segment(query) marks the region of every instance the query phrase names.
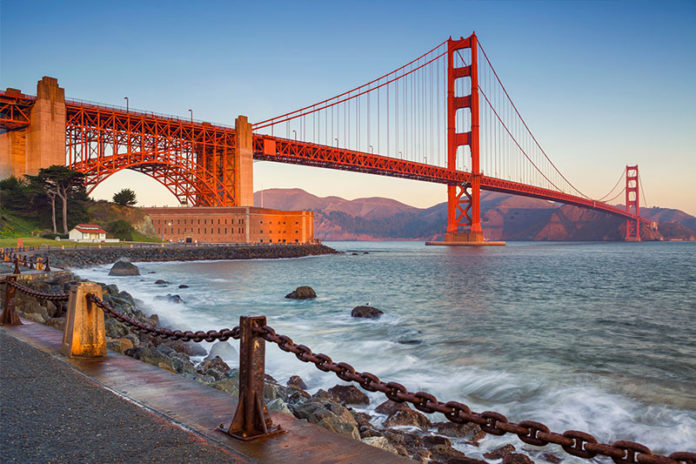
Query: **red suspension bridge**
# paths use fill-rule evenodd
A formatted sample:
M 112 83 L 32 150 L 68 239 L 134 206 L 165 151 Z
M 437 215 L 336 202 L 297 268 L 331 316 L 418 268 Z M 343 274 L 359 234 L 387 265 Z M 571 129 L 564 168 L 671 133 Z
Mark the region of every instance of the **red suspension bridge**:
M 0 134 L 0 148 L 8 145 L 12 164 L 21 143 L 27 145 L 24 163 L 31 170 L 31 146 L 49 143 L 65 164 L 86 174 L 88 191 L 113 174 L 125 168 L 143 172 L 158 180 L 184 203 L 200 206 L 246 206 L 252 204 L 252 158 L 435 182 L 447 185 L 448 215 L 445 242 L 483 244 L 480 203 L 481 189 L 531 197 L 585 207 L 626 218 L 626 240 L 640 240 L 639 200 L 641 189 L 637 166 L 628 166 L 612 189 L 602 198 L 592 198 L 581 191 L 562 173 L 542 147 L 513 102 L 475 34 L 467 38 L 447 40 L 402 67 L 358 87 L 300 109 L 250 125 L 242 116 L 232 127 L 74 100 L 64 100 L 64 125 L 55 129 L 64 136 L 64 146 L 57 142 L 31 142 L 32 128 L 41 124 L 40 100 L 48 98 L 55 113 L 57 83 L 41 80 L 36 98 L 12 89 L 0 92 L 0 127 L 7 132 Z M 623 196 L 624 209 L 610 204 Z M 44 155 L 35 165 L 50 164 Z M 2 144 L 9 134 L 12 141 Z

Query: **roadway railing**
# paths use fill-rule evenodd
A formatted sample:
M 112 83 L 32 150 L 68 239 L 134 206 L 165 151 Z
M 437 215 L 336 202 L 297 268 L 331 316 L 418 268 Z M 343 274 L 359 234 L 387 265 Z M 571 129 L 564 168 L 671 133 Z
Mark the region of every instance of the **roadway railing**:
M 283 432 L 279 426 L 274 426 L 264 402 L 265 342 L 274 343 L 282 350 L 294 354 L 300 361 L 314 364 L 321 371 L 335 373 L 339 379 L 359 384 L 366 391 L 383 393 L 387 399 L 399 403 L 409 403 L 423 413 L 442 413 L 448 421 L 458 424 L 477 424 L 485 432 L 494 435 L 515 434 L 521 441 L 535 446 L 558 445 L 568 454 L 586 459 L 602 456 L 610 457 L 616 464 L 696 464 L 696 452 L 674 452 L 668 455 L 653 454 L 649 448 L 639 443 L 623 440 L 605 444 L 587 432 L 568 430 L 561 433 L 551 431 L 544 423 L 526 420 L 515 422 L 495 411 L 474 412 L 466 404 L 455 401 L 443 402 L 427 392 L 412 392 L 399 383 L 384 381 L 372 373 L 358 371 L 349 363 L 335 362 L 326 354 L 313 352 L 309 347 L 294 342 L 290 337 L 277 334 L 273 328 L 267 325 L 265 316 L 240 316 L 240 325 L 230 329 L 203 331 L 183 331 L 150 326 L 117 311 L 94 292 L 80 292 L 79 286 L 94 288 L 94 283 L 82 282 L 68 294 L 50 294 L 36 291 L 18 282 L 16 274 L 5 278 L 5 303 L 0 322 L 7 325 L 22 324 L 15 312 L 15 292 L 18 291 L 38 299 L 57 301 L 69 301 L 68 318 L 73 317 L 80 311 L 91 311 L 94 305 L 102 310 L 101 316 L 105 314 L 125 324 L 136 331 L 166 339 L 197 342 L 236 339 L 240 339 L 239 399 L 236 412 L 229 427 L 222 425 L 217 429 L 238 439 L 249 440 Z M 73 336 L 68 330 L 85 330 L 69 321 L 65 326 L 64 340 Z

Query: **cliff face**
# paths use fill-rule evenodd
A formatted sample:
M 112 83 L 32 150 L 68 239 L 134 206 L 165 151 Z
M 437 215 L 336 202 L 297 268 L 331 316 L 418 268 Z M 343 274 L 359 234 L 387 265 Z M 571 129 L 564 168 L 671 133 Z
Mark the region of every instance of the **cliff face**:
M 157 235 L 150 217 L 142 210 L 136 207 L 120 206 L 104 201 L 98 201 L 89 207 L 89 214 L 92 221 L 104 226 L 111 222 L 119 219 L 123 219 L 131 224 L 135 230 L 145 235 L 152 236 Z
M 321 240 L 442 240 L 447 220 L 447 204 L 442 203 L 426 209 L 420 209 L 387 198 L 370 198 L 351 200 L 335 197 L 318 197 L 298 189 L 273 189 L 255 193 L 255 205 L 260 206 L 263 195 L 263 207 L 292 210 L 312 210 L 315 214 L 315 235 Z M 482 219 L 485 238 L 489 240 L 592 241 L 623 240 L 626 224 L 624 219 L 601 213 L 597 211 L 530 198 L 513 196 L 492 192 L 485 192 L 482 196 Z M 680 211 L 661 208 L 641 208 L 641 215 L 658 223 L 657 229 L 648 224 L 641 224 L 641 235 L 644 240 L 696 240 L 696 218 Z

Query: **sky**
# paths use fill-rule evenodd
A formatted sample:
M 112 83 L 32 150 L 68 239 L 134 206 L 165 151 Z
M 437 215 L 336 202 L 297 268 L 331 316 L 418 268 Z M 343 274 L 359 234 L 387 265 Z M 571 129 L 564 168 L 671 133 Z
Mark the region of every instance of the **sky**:
M 599 198 L 611 188 L 626 165 L 638 164 L 648 206 L 677 208 L 696 215 L 696 1 L 631 2 L 625 1 L 459 1 L 337 2 L 131 1 L 105 2 L 0 0 L 0 88 L 13 87 L 34 95 L 37 81 L 45 75 L 57 78 L 67 97 L 123 106 L 128 95 L 130 107 L 188 118 L 191 108 L 195 119 L 230 125 L 238 115 L 246 115 L 253 123 L 338 94 L 397 68 L 449 37 L 467 36 L 475 31 L 522 115 L 554 163 L 582 191 Z M 444 185 L 268 162 L 255 162 L 254 189 L 298 187 L 319 196 L 337 195 L 349 199 L 376 196 L 393 198 L 418 207 L 428 207 L 447 200 Z M 99 185 L 92 196 L 108 199 L 124 186 L 135 189 L 140 205 L 176 205 L 176 199 L 156 181 L 141 174 L 122 170 Z

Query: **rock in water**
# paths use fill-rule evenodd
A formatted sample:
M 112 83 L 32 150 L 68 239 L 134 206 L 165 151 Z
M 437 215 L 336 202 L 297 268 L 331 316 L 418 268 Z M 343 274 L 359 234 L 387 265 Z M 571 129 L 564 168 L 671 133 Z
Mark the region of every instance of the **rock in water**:
M 290 386 L 295 387 L 302 390 L 306 390 L 307 389 L 307 385 L 306 384 L 301 377 L 297 375 L 294 375 L 289 378 L 287 385 Z
M 366 394 L 362 392 L 353 385 L 346 386 L 340 385 L 336 385 L 328 390 L 328 393 L 332 394 L 338 398 L 342 404 L 369 404 L 369 399 Z
M 380 310 L 371 306 L 356 306 L 351 312 L 351 317 L 362 318 L 378 318 L 384 313 Z
M 224 360 L 234 360 L 238 359 L 238 353 L 236 349 L 228 342 L 219 341 L 212 346 L 208 355 L 204 360 L 211 360 L 218 356 Z
M 316 298 L 316 293 L 311 287 L 307 286 L 301 286 L 296 288 L 296 290 L 286 295 L 285 298 L 296 299 L 305 299 Z
M 111 269 L 109 273 L 110 276 L 131 276 L 140 275 L 139 268 L 131 263 L 125 260 L 120 260 L 115 262 Z
M 162 295 L 155 296 L 155 299 L 162 300 L 167 300 L 168 302 L 180 304 L 185 302 L 183 300 L 178 294 L 168 294 L 165 296 L 160 296 Z

